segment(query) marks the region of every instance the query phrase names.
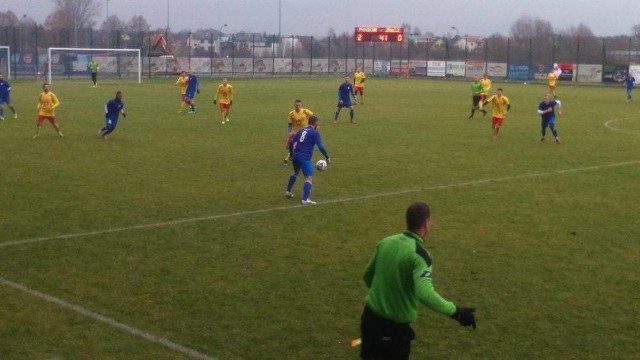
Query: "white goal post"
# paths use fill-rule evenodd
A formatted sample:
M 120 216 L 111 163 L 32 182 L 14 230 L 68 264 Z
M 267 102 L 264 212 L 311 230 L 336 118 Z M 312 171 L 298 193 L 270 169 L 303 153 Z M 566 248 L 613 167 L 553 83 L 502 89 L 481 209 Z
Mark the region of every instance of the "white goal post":
M 48 77 L 47 81 L 51 84 L 53 75 L 53 56 L 55 52 L 65 52 L 85 55 L 86 54 L 104 54 L 115 53 L 112 55 L 102 55 L 105 57 L 112 57 L 117 58 L 119 54 L 128 53 L 134 56 L 137 61 L 137 67 L 134 63 L 132 66 L 137 73 L 137 79 L 140 84 L 142 80 L 142 61 L 140 49 L 119 49 L 81 48 L 68 48 L 52 47 L 48 49 L 48 66 L 47 71 Z M 105 70 L 103 66 L 101 64 L 101 70 Z M 118 66 L 118 71 L 122 70 Z
M 10 47 L 8 46 L 0 46 L 0 72 L 4 74 L 10 81 L 11 78 L 11 54 Z M 4 49 L 6 50 L 6 58 L 3 57 L 1 52 L 3 48 Z M 6 60 L 6 66 L 2 63 Z M 2 70 L 6 69 L 6 72 Z

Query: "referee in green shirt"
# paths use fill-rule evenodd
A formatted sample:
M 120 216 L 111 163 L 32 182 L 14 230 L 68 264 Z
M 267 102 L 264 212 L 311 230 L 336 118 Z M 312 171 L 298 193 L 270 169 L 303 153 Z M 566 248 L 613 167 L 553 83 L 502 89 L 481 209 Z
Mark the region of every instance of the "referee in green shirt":
M 458 307 L 452 302 L 445 299 L 436 292 L 432 283 L 432 261 L 424 245 L 424 240 L 430 231 L 430 209 L 426 203 L 416 202 L 409 207 L 406 212 L 407 231 L 385 238 L 378 243 L 375 252 L 364 273 L 364 281 L 369 290 L 365 298 L 365 308 L 361 318 L 361 335 L 362 345 L 360 355 L 362 359 L 370 360 L 377 359 L 409 359 L 411 343 L 415 336 L 410 324 L 417 319 L 417 302 L 419 301 L 431 309 L 457 320 L 461 325 L 476 328 L 474 309 Z

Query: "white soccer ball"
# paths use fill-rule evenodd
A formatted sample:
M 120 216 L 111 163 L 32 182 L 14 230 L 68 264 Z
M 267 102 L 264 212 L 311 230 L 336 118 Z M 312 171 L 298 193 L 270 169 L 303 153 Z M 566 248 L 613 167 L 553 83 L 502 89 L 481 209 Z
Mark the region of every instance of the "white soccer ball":
M 318 160 L 316 163 L 316 168 L 321 171 L 326 170 L 328 166 L 328 163 L 324 160 Z
M 524 85 L 527 85 L 527 82 L 525 80 Z

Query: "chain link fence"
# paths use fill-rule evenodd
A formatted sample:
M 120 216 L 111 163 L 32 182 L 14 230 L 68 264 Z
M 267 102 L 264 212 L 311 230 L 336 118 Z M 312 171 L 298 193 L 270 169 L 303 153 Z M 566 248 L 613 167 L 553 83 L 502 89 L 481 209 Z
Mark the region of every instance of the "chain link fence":
M 143 77 L 172 76 L 187 68 L 202 76 L 243 76 L 254 77 L 296 75 L 318 76 L 351 73 L 360 67 L 369 75 L 404 77 L 453 77 L 470 78 L 486 73 L 493 77 L 514 80 L 543 80 L 550 71 L 559 71 L 561 80 L 580 82 L 605 82 L 620 81 L 629 72 L 640 74 L 640 42 L 637 37 L 620 36 L 603 38 L 559 36 L 521 39 L 496 36 L 485 38 L 466 36 L 431 38 L 410 34 L 403 43 L 357 43 L 349 34 L 335 35 L 319 38 L 308 36 L 277 36 L 262 34 L 203 32 L 162 33 L 137 31 L 100 31 L 89 29 L 46 29 L 42 26 L 0 27 L 0 45 L 11 47 L 11 57 L 0 51 L 0 68 L 7 69 L 10 61 L 12 78 L 36 77 L 45 72 L 48 47 L 64 47 L 122 49 L 141 49 Z M 136 72 L 118 68 L 111 75 L 119 77 Z M 79 53 L 81 61 L 86 61 L 87 55 Z M 87 75 L 80 70 L 69 75 Z M 109 52 L 100 55 L 109 58 Z M 50 59 L 54 62 L 66 60 Z

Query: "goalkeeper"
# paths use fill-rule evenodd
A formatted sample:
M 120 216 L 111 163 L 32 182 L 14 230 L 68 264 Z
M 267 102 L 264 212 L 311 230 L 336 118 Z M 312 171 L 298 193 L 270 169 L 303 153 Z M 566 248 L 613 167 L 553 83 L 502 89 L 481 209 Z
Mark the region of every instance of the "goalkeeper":
M 408 359 L 412 340 L 415 336 L 410 324 L 417 319 L 417 300 L 436 312 L 449 316 L 464 326 L 476 328 L 474 309 L 458 307 L 438 294 L 432 285 L 432 261 L 428 252 L 424 246 L 424 240 L 430 232 L 430 209 L 426 203 L 415 202 L 406 211 L 407 230 L 403 233 L 387 237 L 378 243 L 374 254 L 365 271 L 364 280 L 368 290 L 365 300 L 365 308 L 361 318 L 361 335 L 362 345 L 360 355 L 362 359 Z

